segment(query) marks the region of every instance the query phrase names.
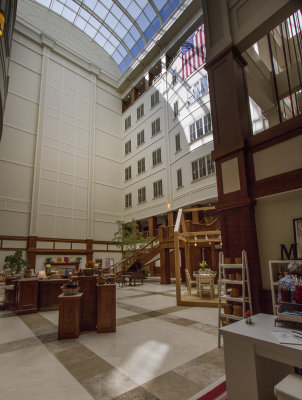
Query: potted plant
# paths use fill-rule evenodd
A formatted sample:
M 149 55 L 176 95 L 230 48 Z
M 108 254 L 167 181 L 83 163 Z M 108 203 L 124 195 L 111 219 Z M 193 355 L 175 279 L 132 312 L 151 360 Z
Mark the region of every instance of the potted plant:
M 21 250 L 17 250 L 13 255 L 9 255 L 5 257 L 5 263 L 3 267 L 3 269 L 8 269 L 10 270 L 12 274 L 17 274 L 24 270 L 28 265 L 28 262 L 22 258 L 22 252 Z

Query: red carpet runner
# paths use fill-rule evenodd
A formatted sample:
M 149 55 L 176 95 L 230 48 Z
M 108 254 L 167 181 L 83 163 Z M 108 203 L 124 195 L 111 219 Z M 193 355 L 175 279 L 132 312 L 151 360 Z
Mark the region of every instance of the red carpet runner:
M 198 400 L 227 400 L 226 383 L 225 381 L 224 381 L 206 394 L 197 399 Z

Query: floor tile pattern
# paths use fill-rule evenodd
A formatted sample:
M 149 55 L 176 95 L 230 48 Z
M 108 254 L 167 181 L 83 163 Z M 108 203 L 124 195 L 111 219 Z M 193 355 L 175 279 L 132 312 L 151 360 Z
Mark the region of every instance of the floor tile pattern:
M 146 282 L 144 285 L 117 287 L 117 329 L 116 333 L 98 334 L 94 332 L 82 332 L 79 339 L 57 340 L 58 311 L 51 311 L 19 316 L 10 311 L 0 311 L 0 391 L 6 400 L 27 400 L 43 399 L 86 400 L 90 399 L 115 400 L 187 400 L 224 375 L 223 349 L 217 349 L 217 309 L 176 306 L 175 285 L 163 285 Z

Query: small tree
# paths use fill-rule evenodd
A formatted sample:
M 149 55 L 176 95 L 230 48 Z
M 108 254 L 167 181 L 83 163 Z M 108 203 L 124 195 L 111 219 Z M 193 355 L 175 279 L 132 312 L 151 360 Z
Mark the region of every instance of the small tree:
M 112 241 L 115 242 L 117 247 L 122 249 L 124 257 L 126 258 L 130 256 L 143 246 L 150 241 L 150 238 L 145 238 L 139 230 L 137 222 L 133 219 L 132 221 L 128 222 L 120 221 L 116 221 L 118 228 L 117 232 L 114 235 Z
M 18 273 L 23 270 L 28 266 L 28 262 L 22 258 L 22 252 L 21 250 L 17 250 L 13 255 L 9 255 L 5 257 L 5 263 L 3 267 L 3 269 L 9 269 L 12 271 L 10 272 L 14 272 Z

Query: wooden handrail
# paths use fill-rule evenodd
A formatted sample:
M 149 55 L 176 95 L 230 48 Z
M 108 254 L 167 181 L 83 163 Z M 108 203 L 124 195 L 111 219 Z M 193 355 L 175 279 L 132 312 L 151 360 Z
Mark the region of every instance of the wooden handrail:
M 155 236 L 155 237 L 134 253 L 125 259 L 120 261 L 121 262 L 116 263 L 111 266 L 111 271 L 114 273 L 120 272 L 116 270 L 119 268 L 119 270 L 123 269 L 124 264 L 125 265 L 129 265 L 129 268 L 137 258 L 137 256 L 143 252 L 146 248 L 151 245 L 151 248 L 156 247 L 153 245 L 156 240 L 158 240 L 158 236 Z M 134 259 L 134 261 L 132 262 L 130 261 Z

